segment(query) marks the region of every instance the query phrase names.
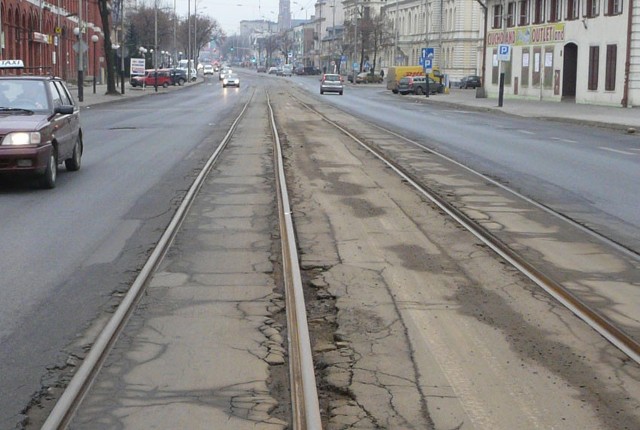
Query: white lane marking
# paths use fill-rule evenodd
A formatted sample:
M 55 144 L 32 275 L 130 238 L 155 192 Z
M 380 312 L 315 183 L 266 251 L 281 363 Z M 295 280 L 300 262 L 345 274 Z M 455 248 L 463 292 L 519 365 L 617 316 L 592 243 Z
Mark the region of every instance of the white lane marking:
M 564 142 L 569 143 L 578 143 L 577 141 L 569 139 L 562 138 L 556 137 L 551 137 L 550 139 L 552 140 Z
M 626 155 L 638 155 L 634 153 L 633 152 L 629 152 L 615 149 L 606 147 L 599 147 L 599 149 Z
M 526 130 L 525 130 L 519 129 L 521 130 L 516 130 L 519 132 L 525 134 L 533 135 L 536 133 Z

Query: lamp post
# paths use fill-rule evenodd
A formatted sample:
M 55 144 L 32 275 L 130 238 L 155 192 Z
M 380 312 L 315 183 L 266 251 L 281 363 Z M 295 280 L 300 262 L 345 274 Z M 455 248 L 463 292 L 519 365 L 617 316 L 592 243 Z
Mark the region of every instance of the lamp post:
M 91 40 L 93 43 L 93 94 L 96 94 L 96 82 L 97 78 L 96 57 L 96 43 L 97 43 L 99 39 L 98 35 L 94 34 L 93 36 L 92 34 Z
M 78 68 L 77 72 L 78 86 L 78 98 L 79 102 L 83 102 L 83 81 L 84 77 L 83 68 L 83 49 L 81 35 L 81 30 L 78 26 L 73 29 L 73 32 L 77 39 L 78 51 L 78 63 L 77 61 Z M 81 20 L 79 22 L 81 25 Z

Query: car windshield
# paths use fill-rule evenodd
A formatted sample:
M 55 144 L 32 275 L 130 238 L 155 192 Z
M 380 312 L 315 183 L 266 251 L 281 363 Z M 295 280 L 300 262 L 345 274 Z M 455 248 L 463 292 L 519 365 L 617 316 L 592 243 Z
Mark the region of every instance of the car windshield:
M 14 108 L 32 110 L 49 110 L 49 103 L 46 90 L 45 83 L 39 80 L 21 80 L 3 79 L 0 83 L 0 107 L 5 108 Z

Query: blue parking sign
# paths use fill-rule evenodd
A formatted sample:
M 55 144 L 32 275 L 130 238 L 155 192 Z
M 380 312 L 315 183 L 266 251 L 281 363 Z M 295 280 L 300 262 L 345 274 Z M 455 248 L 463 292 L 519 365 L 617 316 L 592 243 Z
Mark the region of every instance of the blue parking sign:
M 421 53 L 421 60 L 423 60 L 419 63 L 424 67 L 425 71 L 430 71 L 432 70 L 434 54 L 434 48 L 422 48 Z

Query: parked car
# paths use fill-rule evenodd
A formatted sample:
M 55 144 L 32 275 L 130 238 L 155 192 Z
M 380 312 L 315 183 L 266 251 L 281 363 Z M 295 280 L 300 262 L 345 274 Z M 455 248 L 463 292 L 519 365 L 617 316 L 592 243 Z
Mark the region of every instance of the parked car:
M 471 88 L 475 89 L 476 88 L 481 87 L 481 80 L 480 76 L 472 75 L 463 78 L 460 82 L 460 88 L 464 89 Z
M 277 74 L 278 68 L 273 66 L 268 69 L 268 74 Z
M 426 76 L 405 76 L 399 80 L 397 90 L 401 95 L 412 94 L 422 95 L 426 93 Z M 444 93 L 444 85 L 435 81 L 429 77 L 429 93 L 431 94 Z
M 382 77 L 376 74 L 372 74 L 368 72 L 361 72 L 356 75 L 356 83 L 380 83 L 384 80 Z M 347 76 L 348 82 L 353 82 L 353 72 Z
M 343 81 L 342 77 L 338 74 L 324 74 L 321 79 L 320 88 L 320 93 L 321 95 L 327 92 L 336 92 L 343 96 Z
M 209 64 L 207 64 L 203 66 L 203 75 L 213 75 L 214 73 L 214 69 L 213 65 Z
M 185 69 L 170 69 L 171 84 L 174 85 L 178 85 L 180 86 L 184 85 L 187 81 L 187 70 Z
M 229 86 L 241 87 L 240 86 L 240 81 L 239 76 L 233 73 L 228 73 L 225 77 L 222 82 L 223 89 Z
M 64 163 L 68 171 L 76 171 L 80 169 L 83 152 L 83 135 L 80 123 L 79 108 L 70 93 L 65 82 L 59 78 L 47 76 L 5 76 L 0 77 L 0 166 L 0 175 L 7 176 L 25 175 L 36 177 L 43 188 L 54 188 L 56 185 L 58 164 Z
M 262 65 L 258 65 L 256 71 L 257 69 L 257 73 L 266 73 L 267 71 L 266 66 Z
M 307 66 L 309 67 L 304 67 L 304 74 L 307 75 L 319 75 L 323 72 L 318 68 L 313 66 Z
M 166 88 L 174 82 L 172 78 L 170 69 L 158 69 L 157 71 L 154 69 L 147 69 L 144 76 L 132 76 L 130 80 L 130 84 L 134 87 L 151 86 L 161 86 Z

